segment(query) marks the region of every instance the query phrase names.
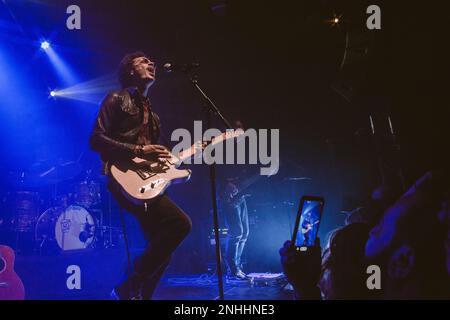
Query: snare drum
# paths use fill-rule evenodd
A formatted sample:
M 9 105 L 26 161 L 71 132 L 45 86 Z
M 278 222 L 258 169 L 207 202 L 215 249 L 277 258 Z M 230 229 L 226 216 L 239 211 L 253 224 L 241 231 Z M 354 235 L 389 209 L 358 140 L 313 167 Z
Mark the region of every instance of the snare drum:
M 89 208 L 100 203 L 100 185 L 96 181 L 90 180 L 86 180 L 75 184 L 73 188 L 73 200 L 74 204 L 81 206 L 85 208 Z

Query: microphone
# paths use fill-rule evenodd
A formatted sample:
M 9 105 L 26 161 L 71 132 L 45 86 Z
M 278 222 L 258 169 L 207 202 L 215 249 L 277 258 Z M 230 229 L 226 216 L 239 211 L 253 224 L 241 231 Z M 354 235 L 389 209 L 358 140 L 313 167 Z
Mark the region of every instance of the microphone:
M 191 63 L 183 64 L 177 64 L 168 62 L 163 65 L 163 67 L 166 73 L 168 73 L 180 71 L 185 73 L 188 72 L 192 71 L 192 70 L 197 68 L 200 67 L 200 64 L 195 62 Z

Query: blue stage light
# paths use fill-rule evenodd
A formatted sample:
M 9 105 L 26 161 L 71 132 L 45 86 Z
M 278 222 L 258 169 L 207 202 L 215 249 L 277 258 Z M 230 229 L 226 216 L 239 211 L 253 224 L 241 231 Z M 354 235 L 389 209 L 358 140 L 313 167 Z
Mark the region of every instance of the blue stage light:
M 41 47 L 43 50 L 47 50 L 50 46 L 50 43 L 48 41 L 45 41 L 41 42 Z
M 75 74 L 64 59 L 56 51 L 54 46 L 50 46 L 50 44 L 46 45 L 44 43 L 48 41 L 43 41 L 41 47 L 44 52 L 49 59 L 52 65 L 55 69 L 61 81 L 64 86 L 71 86 L 77 83 L 78 80 Z
M 56 95 L 56 93 L 53 89 L 50 93 L 51 98 L 52 97 L 55 97 Z
M 112 73 L 82 82 L 76 84 L 65 88 L 59 88 L 56 92 L 56 97 L 61 98 L 76 100 L 94 104 L 98 104 L 104 97 L 106 91 L 107 92 L 116 89 L 119 85 L 116 74 Z

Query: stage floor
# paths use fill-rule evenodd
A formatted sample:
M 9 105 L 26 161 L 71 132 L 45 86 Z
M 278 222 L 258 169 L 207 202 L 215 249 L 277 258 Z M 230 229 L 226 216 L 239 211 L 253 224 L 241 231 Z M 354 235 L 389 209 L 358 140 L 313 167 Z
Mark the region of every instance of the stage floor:
M 70 253 L 53 256 L 16 256 L 15 270 L 24 283 L 26 294 L 26 299 L 37 300 L 111 300 L 110 294 L 113 287 L 121 281 L 126 260 L 123 250 L 100 250 L 88 252 Z M 162 279 L 154 294 L 154 300 L 211 300 L 218 299 L 219 293 L 217 283 L 217 276 L 213 274 L 174 274 L 169 271 Z M 246 281 L 231 280 L 224 276 L 224 297 L 228 300 L 292 300 L 292 291 L 286 289 L 286 281 L 279 276 L 276 281 Z M 69 266 L 77 266 L 80 272 L 80 288 L 71 288 L 68 283 L 73 275 L 70 270 Z M 264 274 L 270 276 L 274 274 Z
M 205 275 L 171 275 L 164 277 L 155 292 L 153 299 L 156 300 L 217 300 L 219 295 L 218 290 L 217 281 L 209 281 Z M 292 290 L 286 289 L 286 285 L 282 284 L 263 286 L 255 286 L 246 281 L 242 282 L 232 281 L 231 283 L 227 281 L 224 285 L 224 300 L 293 300 Z M 89 290 L 81 294 L 69 295 L 65 292 L 53 292 L 52 294 L 44 293 L 40 294 L 33 290 L 33 293 L 27 293 L 27 299 L 36 300 L 112 300 L 110 293 L 104 288 L 99 287 L 99 291 Z
M 177 275 L 165 277 L 157 289 L 154 296 L 154 300 L 211 300 L 218 299 L 218 293 L 217 280 L 204 275 L 189 275 L 183 276 Z M 264 286 L 251 284 L 249 281 L 225 281 L 224 288 L 224 298 L 227 300 L 292 300 L 292 291 L 286 289 L 285 282 L 281 283 Z

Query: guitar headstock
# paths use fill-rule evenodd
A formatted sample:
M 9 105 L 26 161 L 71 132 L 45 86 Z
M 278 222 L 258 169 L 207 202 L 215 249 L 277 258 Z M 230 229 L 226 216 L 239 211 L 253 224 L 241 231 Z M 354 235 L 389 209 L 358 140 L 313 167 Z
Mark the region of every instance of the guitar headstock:
M 197 156 L 201 154 L 200 151 L 202 151 L 209 145 L 215 145 L 223 142 L 229 139 L 237 138 L 244 135 L 244 130 L 240 129 L 234 130 L 229 128 L 228 130 L 214 137 L 212 137 L 211 141 L 198 141 L 193 144 L 190 148 L 183 151 L 178 154 L 179 161 L 182 162 L 186 159 L 193 156 Z

